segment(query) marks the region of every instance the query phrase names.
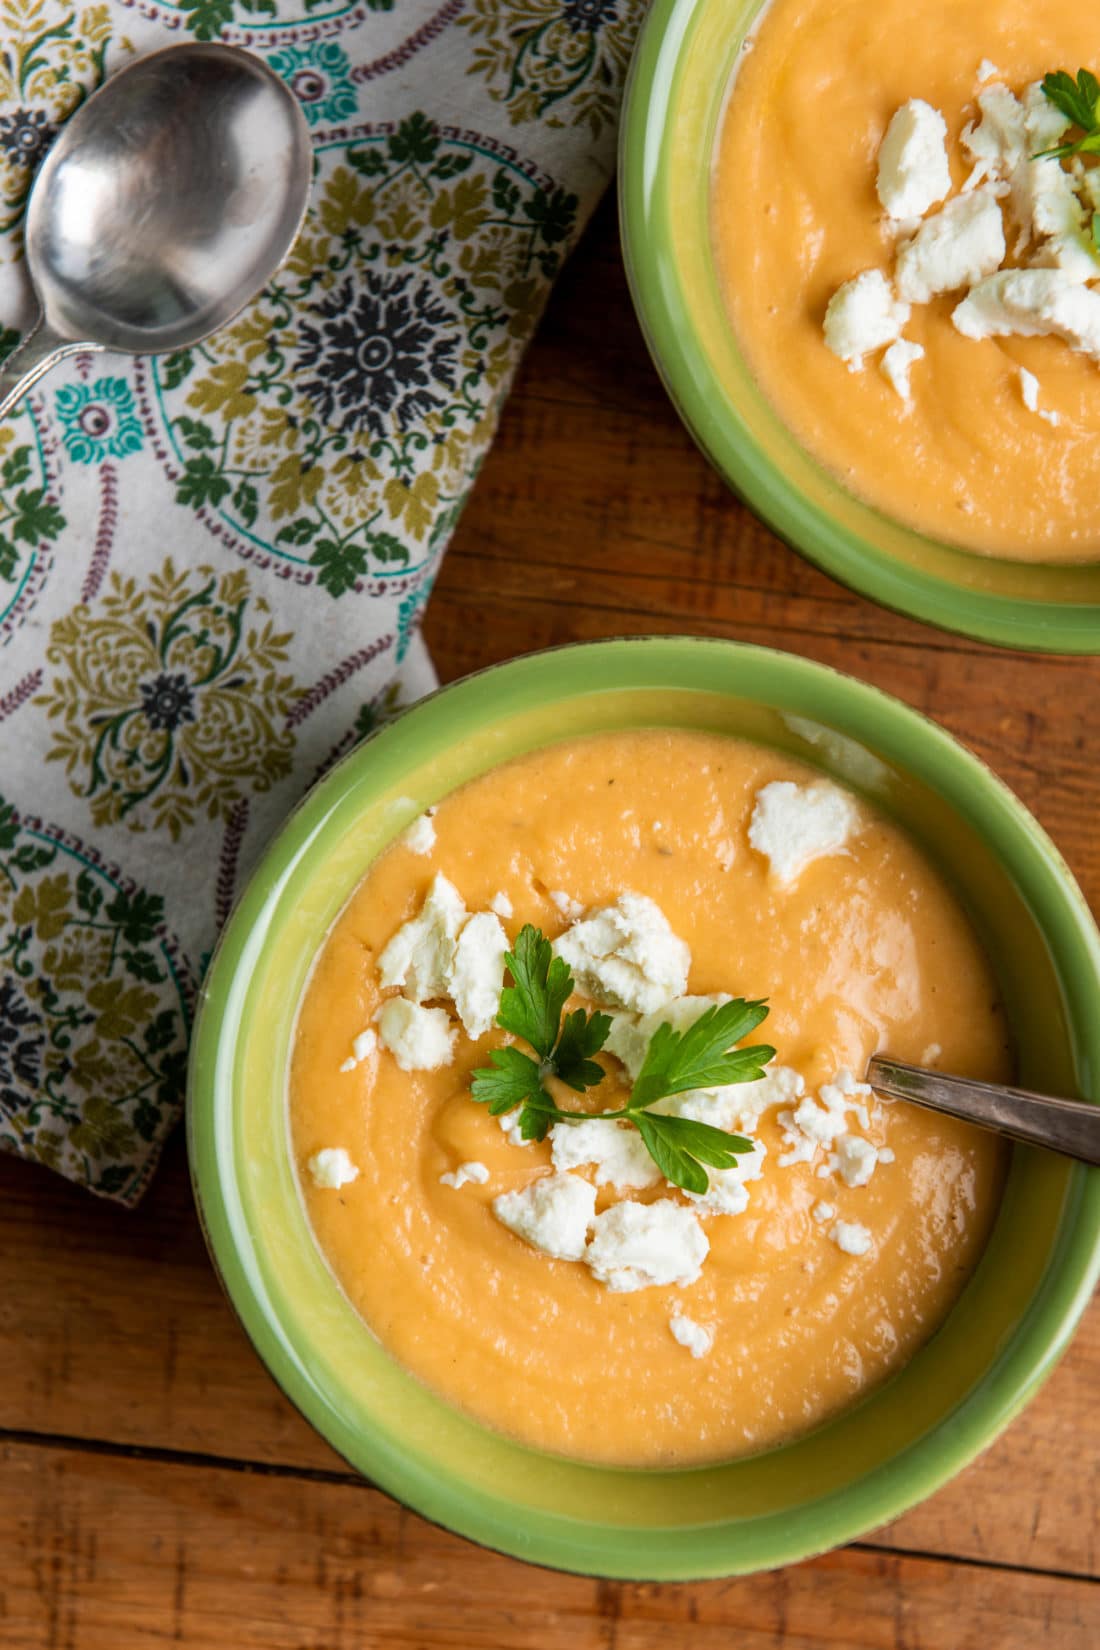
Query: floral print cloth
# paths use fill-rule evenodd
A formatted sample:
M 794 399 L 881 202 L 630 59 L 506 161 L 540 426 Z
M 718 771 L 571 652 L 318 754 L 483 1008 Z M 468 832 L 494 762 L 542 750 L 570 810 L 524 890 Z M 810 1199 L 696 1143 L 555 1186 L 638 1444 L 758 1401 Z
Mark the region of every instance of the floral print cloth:
M 245 314 L 201 346 L 153 359 L 89 353 L 63 362 L 0 425 L 0 1144 L 128 1204 L 139 1198 L 182 1103 L 189 1023 L 204 965 L 242 879 L 301 792 L 399 700 L 433 684 L 416 628 L 447 541 L 494 430 L 501 403 L 557 271 L 612 172 L 617 109 L 642 0 L 121 0 L 75 7 L 64 0 L 0 0 L 0 356 L 13 349 L 33 317 L 20 225 L 34 172 L 61 124 L 108 75 L 135 56 L 188 37 L 238 44 L 260 55 L 296 92 L 312 132 L 316 164 L 309 217 L 285 267 Z

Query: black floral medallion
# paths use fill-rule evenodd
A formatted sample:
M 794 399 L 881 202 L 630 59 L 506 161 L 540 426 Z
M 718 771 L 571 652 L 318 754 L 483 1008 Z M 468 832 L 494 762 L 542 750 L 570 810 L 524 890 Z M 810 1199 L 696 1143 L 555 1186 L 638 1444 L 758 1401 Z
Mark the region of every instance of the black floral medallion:
M 151 680 L 140 684 L 141 709 L 149 725 L 156 730 L 173 732 L 183 723 L 195 721 L 193 686 L 184 675 L 161 673 Z
M 617 0 L 563 0 L 563 18 L 574 33 L 586 32 L 595 34 L 604 26 L 617 21 Z
M 299 383 L 320 417 L 347 432 L 365 430 L 384 439 L 391 419 L 402 432 L 446 401 L 437 389 L 455 389 L 454 357 L 460 337 L 455 318 L 425 279 L 414 287 L 412 272 L 387 275 L 368 270 L 362 291 L 350 279 L 311 308 L 321 323 L 302 322 L 297 368 L 315 374 Z
M 55 129 L 43 111 L 18 109 L 13 113 L 0 118 L 0 148 L 13 164 L 28 168 L 35 168 L 55 139 Z
M 0 979 L 0 1109 L 13 1113 L 22 1107 L 23 1099 L 16 1086 L 22 1084 L 33 1088 L 39 1081 L 41 1057 L 44 1041 L 39 1017 L 17 988 L 15 981 L 10 975 Z

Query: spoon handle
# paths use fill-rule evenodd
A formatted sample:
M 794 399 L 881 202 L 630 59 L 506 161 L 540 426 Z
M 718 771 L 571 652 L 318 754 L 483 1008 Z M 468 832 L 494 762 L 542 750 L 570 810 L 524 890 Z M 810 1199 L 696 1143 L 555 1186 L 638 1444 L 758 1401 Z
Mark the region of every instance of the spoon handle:
M 29 333 L 0 366 L 0 420 L 7 416 L 27 392 L 59 360 L 65 356 L 98 347 L 88 343 L 64 339 L 55 333 L 40 316 Z
M 866 1080 L 881 1096 L 913 1102 L 1029 1143 L 1047 1148 L 1094 1165 L 1100 1165 L 1100 1104 L 1047 1096 L 1026 1091 L 943 1074 L 875 1055 L 869 1062 Z

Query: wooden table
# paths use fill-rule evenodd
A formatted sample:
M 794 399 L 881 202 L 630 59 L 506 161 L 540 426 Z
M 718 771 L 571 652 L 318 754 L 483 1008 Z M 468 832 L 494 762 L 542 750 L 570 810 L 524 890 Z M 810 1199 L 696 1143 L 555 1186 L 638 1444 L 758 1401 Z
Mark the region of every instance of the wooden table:
M 18 1162 L 0 1159 L 0 1645 L 27 1650 L 115 1650 L 173 1642 L 198 1650 L 430 1650 L 759 1650 L 779 1646 L 808 1650 L 1096 1650 L 1099 1645 L 1100 1311 L 1094 1306 L 1070 1352 L 1036 1402 L 985 1456 L 930 1501 L 864 1541 L 816 1561 L 758 1578 L 693 1586 L 618 1585 L 560 1576 L 481 1551 L 422 1522 L 353 1476 L 276 1391 L 223 1302 L 200 1240 L 178 1135 L 141 1210 L 127 1215 Z M 1026 658 L 969 644 L 891 615 L 848 593 L 789 552 L 730 498 L 684 434 L 648 362 L 629 306 L 609 203 L 563 278 L 448 557 L 426 628 L 444 680 L 529 649 L 611 634 L 684 631 L 756 640 L 825 661 L 886 688 L 951 728 L 1008 780 L 1058 841 L 1094 906 L 1100 897 L 1100 668 L 1092 661 Z

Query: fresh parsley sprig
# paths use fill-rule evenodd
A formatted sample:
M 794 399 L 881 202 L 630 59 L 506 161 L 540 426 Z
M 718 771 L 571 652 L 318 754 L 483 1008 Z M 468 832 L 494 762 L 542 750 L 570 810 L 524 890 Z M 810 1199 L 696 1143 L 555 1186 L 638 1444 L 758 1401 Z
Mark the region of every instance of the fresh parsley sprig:
M 1042 89 L 1045 95 L 1073 124 L 1081 129 L 1083 135 L 1075 140 L 1041 152 L 1032 158 L 1063 158 L 1080 153 L 1100 153 L 1100 81 L 1088 70 L 1083 68 L 1078 71 L 1076 80 L 1064 70 L 1048 73 L 1042 81 Z
M 649 1110 L 657 1101 L 685 1091 L 758 1080 L 776 1051 L 767 1045 L 734 1047 L 763 1021 L 768 1011 L 764 1002 L 739 999 L 708 1009 L 682 1033 L 663 1023 L 651 1040 L 626 1107 L 594 1113 L 558 1107 L 545 1085 L 552 1076 L 580 1094 L 602 1082 L 607 1074 L 593 1056 L 604 1047 L 612 1025 L 609 1015 L 577 1009 L 562 1017 L 574 984 L 568 964 L 553 955 L 550 941 L 535 927 L 525 924 L 505 962 L 513 983 L 503 990 L 496 1024 L 531 1046 L 537 1059 L 510 1045 L 490 1053 L 490 1066 L 474 1071 L 470 1094 L 496 1117 L 520 1107 L 519 1128 L 524 1139 L 542 1140 L 552 1123 L 580 1124 L 597 1118 L 620 1119 L 635 1125 L 652 1158 L 669 1181 L 690 1192 L 705 1193 L 709 1183 L 706 1168 L 729 1169 L 753 1142 L 708 1124 Z

